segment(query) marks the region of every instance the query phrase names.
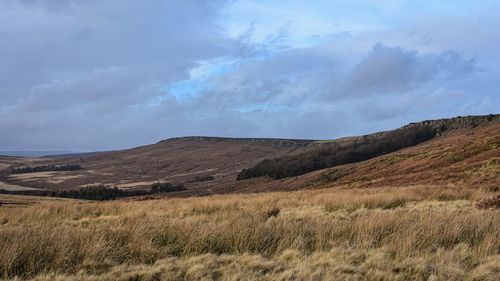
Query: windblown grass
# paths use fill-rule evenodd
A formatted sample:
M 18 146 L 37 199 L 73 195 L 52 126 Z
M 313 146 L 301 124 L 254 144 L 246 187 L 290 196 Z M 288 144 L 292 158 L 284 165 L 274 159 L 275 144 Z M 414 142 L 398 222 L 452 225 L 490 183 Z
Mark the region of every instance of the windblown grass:
M 100 203 L 64 202 L 43 202 L 29 206 L 0 209 L 0 277 L 45 280 L 386 280 L 498 280 L 500 272 L 500 210 L 493 208 L 478 209 L 475 202 L 494 197 L 497 193 L 467 188 L 418 186 L 414 187 L 358 189 L 330 189 L 298 192 L 219 196 L 200 198 L 152 200 L 146 201 L 120 201 Z

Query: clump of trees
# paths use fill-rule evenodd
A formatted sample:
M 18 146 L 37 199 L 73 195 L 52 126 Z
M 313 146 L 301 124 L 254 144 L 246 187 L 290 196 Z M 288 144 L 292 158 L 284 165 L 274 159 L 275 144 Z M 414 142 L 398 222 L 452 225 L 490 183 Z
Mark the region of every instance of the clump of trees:
M 182 183 L 178 184 L 166 183 L 157 182 L 152 184 L 150 191 L 151 194 L 161 193 L 168 192 L 173 192 L 186 190 L 186 189 Z
M 436 130 L 427 125 L 415 125 L 386 132 L 381 134 L 365 136 L 347 144 L 342 144 L 335 142 L 323 144 L 312 150 L 294 155 L 271 159 L 264 160 L 253 167 L 241 171 L 236 179 L 240 180 L 263 176 L 269 176 L 275 179 L 279 179 L 289 177 L 296 176 L 317 170 L 366 160 L 426 141 L 432 138 L 436 135 Z
M 193 182 L 199 182 L 210 181 L 214 180 L 214 177 L 210 175 L 203 175 L 201 176 L 196 176 L 193 180 Z
M 88 186 L 81 188 L 77 190 L 63 191 L 58 194 L 53 195 L 57 197 L 80 199 L 91 200 L 97 200 L 101 201 L 106 200 L 111 200 L 122 197 L 129 196 L 131 195 L 125 193 L 127 192 L 116 187 L 111 187 L 101 184 L 100 185 Z
M 70 171 L 79 170 L 83 168 L 78 164 L 66 164 L 64 165 L 45 165 L 33 166 L 29 166 L 14 168 L 11 169 L 11 174 L 33 173 L 34 172 L 56 171 Z
M 164 193 L 186 190 L 186 189 L 182 183 L 178 184 L 164 183 L 157 182 L 157 183 L 152 184 L 149 190 L 139 189 L 125 190 L 102 184 L 87 186 L 73 190 L 56 191 L 42 190 L 29 190 L 13 191 L 2 189 L 0 189 L 0 194 L 9 194 L 26 195 L 43 196 L 69 198 L 75 199 L 94 200 L 102 201 L 107 200 L 112 200 L 125 197 L 150 195 Z

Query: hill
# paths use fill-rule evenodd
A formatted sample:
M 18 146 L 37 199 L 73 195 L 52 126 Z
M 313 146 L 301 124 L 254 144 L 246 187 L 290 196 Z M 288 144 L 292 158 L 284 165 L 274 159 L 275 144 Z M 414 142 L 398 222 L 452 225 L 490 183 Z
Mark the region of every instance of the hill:
M 7 156 L 28 157 L 41 157 L 49 155 L 59 155 L 73 153 L 75 152 L 65 151 L 0 151 L 0 156 Z
M 260 181 L 259 188 L 263 190 L 294 190 L 308 188 L 323 188 L 338 187 L 351 188 L 356 187 L 419 186 L 454 186 L 484 188 L 491 190 L 499 190 L 500 186 L 500 123 L 494 122 L 470 128 L 457 129 L 423 143 L 364 161 L 323 169 L 296 177 L 276 180 L 264 177 L 255 179 L 252 181 Z
M 296 176 L 317 170 L 366 160 L 398 150 L 407 147 L 413 146 L 423 142 L 428 141 L 438 136 L 446 135 L 456 130 L 472 129 L 484 125 L 500 123 L 500 116 L 496 115 L 490 115 L 488 116 L 472 116 L 426 121 L 410 124 L 398 129 L 350 139 L 349 140 L 324 142 L 310 150 L 294 155 L 286 155 L 282 157 L 264 160 L 253 167 L 244 170 L 238 175 L 238 179 L 246 179 L 254 177 L 269 176 L 275 179 Z
M 430 126 L 441 126 L 443 122 L 452 126 L 423 142 L 363 161 L 335 166 L 292 177 L 277 179 L 265 176 L 236 181 L 240 169 L 253 167 L 270 155 L 275 158 L 301 157 L 321 148 L 325 143 L 336 142 L 338 146 L 350 147 L 365 137 L 356 137 L 324 142 L 296 140 L 238 139 L 195 137 L 172 139 L 130 150 L 102 153 L 80 158 L 53 159 L 2 157 L 0 163 L 8 183 L 39 186 L 52 181 L 51 188 L 70 188 L 68 182 L 105 180 L 120 183 L 121 177 L 136 185 L 149 178 L 177 179 L 189 185 L 187 190 L 160 195 L 136 197 L 102 202 L 0 194 L 0 232 L 0 280 L 248 280 L 474 280 L 497 281 L 500 273 L 500 124 L 496 117 L 478 123 L 464 122 L 462 118 L 431 122 Z M 39 172 L 13 175 L 6 173 L 11 167 L 29 164 L 33 166 L 71 164 L 78 161 L 83 165 L 81 170 Z M 214 179 L 194 181 L 198 175 L 215 175 Z M 188 171 L 195 162 L 198 166 Z
M 147 187 L 156 181 L 179 183 L 183 183 L 192 188 L 229 182 L 234 182 L 238 173 L 244 168 L 251 166 L 268 157 L 277 157 L 287 154 L 294 154 L 307 148 L 313 141 L 301 140 L 239 138 L 199 137 L 185 137 L 165 140 L 155 144 L 126 150 L 86 154 L 62 158 L 58 157 L 50 158 L 20 158 L 8 157 L 0 158 L 3 166 L 0 166 L 0 181 L 13 185 L 34 188 L 57 190 L 76 189 L 89 184 L 103 183 L 120 187 L 125 189 Z M 50 165 L 67 165 L 74 164 L 80 165 L 83 169 L 76 171 L 49 171 L 10 175 L 11 170 L 16 167 Z
M 17 190 L 24 189 L 75 190 L 89 185 L 107 184 L 126 190 L 149 189 L 154 182 L 169 182 L 184 185 L 187 190 L 173 193 L 169 195 L 186 196 L 238 192 L 255 192 L 275 190 L 288 190 L 336 185 L 361 186 L 422 184 L 469 184 L 477 181 L 482 184 L 493 186 L 497 184 L 500 125 L 500 115 L 488 115 L 450 118 L 413 123 L 399 129 L 362 136 L 323 141 L 305 140 L 203 137 L 188 137 L 168 139 L 154 144 L 126 150 L 85 154 L 63 158 L 24 158 L 6 157 L 0 158 L 0 181 L 4 187 Z M 44 165 L 80 165 L 81 169 L 73 171 L 48 171 L 19 174 L 10 174 L 12 168 Z M 243 173 L 251 174 L 251 177 L 241 177 Z

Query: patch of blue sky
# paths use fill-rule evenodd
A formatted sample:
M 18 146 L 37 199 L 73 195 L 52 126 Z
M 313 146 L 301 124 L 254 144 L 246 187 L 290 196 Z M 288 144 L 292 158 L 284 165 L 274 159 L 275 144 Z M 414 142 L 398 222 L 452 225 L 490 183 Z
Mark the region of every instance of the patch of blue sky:
M 208 91 L 213 88 L 213 78 L 222 75 L 229 73 L 234 68 L 235 60 L 225 58 L 199 62 L 199 66 L 191 70 L 189 79 L 179 81 L 167 84 L 162 88 L 165 94 L 157 98 L 154 103 L 158 104 L 170 96 L 174 96 L 178 102 L 183 103 L 191 100 L 200 96 L 203 92 Z
M 358 33 L 398 29 L 429 21 L 438 22 L 444 18 L 456 18 L 483 17 L 487 15 L 496 15 L 500 6 L 500 1 L 496 0 L 475 1 L 469 0 L 460 1 L 452 0 L 430 1 L 400 0 L 359 0 L 345 1 L 341 0 L 325 1 L 308 1 L 292 0 L 288 1 L 268 0 L 264 1 L 246 0 L 239 0 L 230 5 L 221 21 L 230 35 L 237 36 L 249 29 L 249 22 L 253 28 L 251 39 L 255 42 L 261 41 L 285 26 L 289 34 L 289 43 L 294 47 L 311 46 L 317 39 L 327 35 L 343 32 Z
M 206 82 L 202 80 L 198 79 L 188 79 L 190 80 L 185 80 L 177 82 L 167 85 L 165 91 L 169 94 L 174 96 L 178 102 L 182 103 L 186 102 L 199 95 L 203 91 L 207 89 L 210 85 Z
M 228 10 L 228 12 L 223 22 L 229 33 L 235 36 L 243 32 L 249 28 L 248 23 L 252 22 L 255 30 L 252 35 L 252 39 L 256 41 L 260 41 L 284 26 L 287 26 L 294 43 L 302 44 L 303 38 L 314 36 L 319 36 L 344 31 L 358 31 L 377 30 L 387 26 L 387 23 L 380 18 L 384 11 L 380 5 L 366 5 L 364 1 L 362 3 L 352 3 L 349 1 L 336 2 L 338 1 L 317 1 L 313 2 L 295 1 L 251 1 L 243 0 L 235 2 Z M 351 8 L 356 5 L 356 9 Z M 387 15 L 382 18 L 387 19 Z
M 260 60 L 272 57 L 274 55 L 282 50 L 282 47 L 273 45 L 273 43 L 265 42 L 258 45 L 249 57 L 235 59 L 229 58 L 222 58 L 214 60 L 200 62 L 198 66 L 190 71 L 190 78 L 168 84 L 163 87 L 165 94 L 156 98 L 152 103 L 152 105 L 158 104 L 170 96 L 174 96 L 178 102 L 183 103 L 199 97 L 204 92 L 209 91 L 214 88 L 214 80 L 218 77 L 228 74 L 235 70 L 238 66 L 255 60 Z

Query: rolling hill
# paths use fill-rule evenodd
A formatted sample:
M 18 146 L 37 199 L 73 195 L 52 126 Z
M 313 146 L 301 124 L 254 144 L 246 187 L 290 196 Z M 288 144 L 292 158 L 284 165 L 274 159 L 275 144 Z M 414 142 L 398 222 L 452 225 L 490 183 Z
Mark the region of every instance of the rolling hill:
M 275 179 L 267 175 L 236 180 L 243 169 L 251 169 L 266 159 L 282 159 L 277 162 L 323 155 L 317 151 L 330 151 L 331 146 L 354 152 L 365 139 L 377 140 L 396 135 L 393 131 L 329 141 L 258 139 L 236 139 L 197 137 L 170 139 L 151 145 L 127 150 L 49 159 L 37 158 L 0 157 L 3 184 L 11 189 L 42 188 L 64 190 L 94 182 L 105 182 L 131 190 L 148 188 L 153 180 L 184 182 L 188 190 L 101 202 L 36 196 L 0 194 L 0 280 L 11 280 L 307 280 L 498 280 L 500 269 L 500 123 L 497 115 L 428 121 L 409 126 L 447 126 L 427 140 L 368 159 L 321 169 L 290 177 Z M 51 171 L 10 174 L 12 167 L 48 167 L 80 163 L 82 169 L 71 171 Z
M 206 195 L 219 193 L 271 191 L 333 186 L 372 186 L 430 184 L 481 184 L 493 187 L 498 186 L 500 134 L 500 115 L 487 115 L 450 118 L 413 123 L 399 129 L 362 136 L 323 141 L 305 140 L 205 137 L 188 137 L 168 139 L 154 144 L 125 150 L 68 156 L 64 158 L 30 158 L 0 157 L 0 188 L 15 190 L 28 189 L 69 190 L 102 183 L 124 189 L 148 189 L 155 182 L 183 183 L 188 190 L 172 193 L 177 196 Z M 74 171 L 51 171 L 17 174 L 9 173 L 13 167 L 79 164 L 83 169 Z M 293 174 L 289 177 L 273 177 L 264 170 L 277 164 L 278 169 L 290 170 L 305 163 L 313 163 L 307 169 Z M 242 172 L 257 168 L 264 171 L 237 181 Z M 259 168 L 263 163 L 269 163 L 263 170 Z
M 314 141 L 302 140 L 264 139 L 241 139 L 210 137 L 185 137 L 165 140 L 155 144 L 126 150 L 99 153 L 95 154 L 72 156 L 65 158 L 56 157 L 52 158 L 24 158 L 6 157 L 0 158 L 1 181 L 8 184 L 34 188 L 45 188 L 54 190 L 75 189 L 86 185 L 100 183 L 113 185 L 123 188 L 134 188 L 149 187 L 153 182 L 160 181 L 183 183 L 190 187 L 205 186 L 234 181 L 241 169 L 251 166 L 268 157 L 277 157 L 287 154 L 297 153 L 307 148 Z M 53 171 L 12 175 L 9 171 L 14 167 L 49 165 L 60 165 L 69 163 L 82 165 L 82 169 L 78 171 Z

